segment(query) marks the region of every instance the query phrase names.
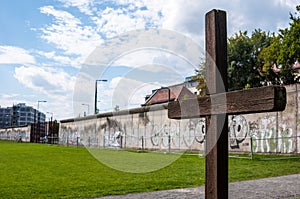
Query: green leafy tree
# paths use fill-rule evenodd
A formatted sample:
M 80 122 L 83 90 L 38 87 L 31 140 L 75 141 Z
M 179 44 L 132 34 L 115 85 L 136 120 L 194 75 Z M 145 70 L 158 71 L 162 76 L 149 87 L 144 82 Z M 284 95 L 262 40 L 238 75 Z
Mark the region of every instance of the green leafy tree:
M 253 31 L 251 36 L 248 36 L 247 32 L 241 32 L 237 33 L 233 36 L 228 39 L 228 82 L 229 90 L 236 90 L 248 88 L 261 86 L 263 74 L 262 60 L 259 56 L 260 52 L 266 47 L 269 46 L 272 38 L 272 35 L 268 32 L 263 31 L 259 29 L 254 31 Z
M 262 70 L 262 59 L 258 56 L 264 47 L 270 45 L 271 40 L 272 36 L 270 34 L 260 30 L 255 30 L 249 38 L 246 31 L 237 33 L 233 36 L 228 39 L 228 84 L 229 90 L 236 90 L 254 87 L 261 86 Z M 205 95 L 206 91 L 205 76 L 205 64 L 204 62 L 200 64 L 200 69 L 196 71 L 197 74 L 194 79 L 200 83 L 197 88 L 200 92 L 201 96 Z
M 266 77 L 264 81 L 269 83 L 276 84 L 292 84 L 300 80 L 296 79 L 297 71 L 293 67 L 294 63 L 300 58 L 300 5 L 298 5 L 294 14 L 290 13 L 290 19 L 291 21 L 288 28 L 280 29 L 278 36 L 273 38 L 270 45 L 262 50 L 259 56 L 264 62 L 264 68 L 266 73 Z
M 298 5 L 295 12 L 290 14 L 290 19 L 291 21 L 288 28 L 280 29 L 278 34 L 263 31 L 259 29 L 253 31 L 249 37 L 247 31 L 237 33 L 228 39 L 228 84 L 229 90 L 236 90 L 273 84 L 291 84 L 296 82 L 300 82 L 300 74 L 299 76 L 300 62 L 297 67 L 296 67 L 295 62 L 300 61 L 300 5 Z M 205 91 L 206 86 L 205 83 L 205 73 L 204 75 L 205 62 L 200 65 L 201 70 L 197 71 L 197 74 L 194 80 L 199 81 L 198 90 Z M 203 95 L 204 91 L 200 94 Z
M 198 82 L 198 85 L 196 87 L 199 92 L 199 96 L 205 96 L 207 91 L 206 81 L 205 78 L 206 74 L 205 73 L 205 63 L 203 60 L 199 66 L 199 69 L 194 71 L 197 73 L 195 74 L 197 75 L 193 76 L 193 80 Z

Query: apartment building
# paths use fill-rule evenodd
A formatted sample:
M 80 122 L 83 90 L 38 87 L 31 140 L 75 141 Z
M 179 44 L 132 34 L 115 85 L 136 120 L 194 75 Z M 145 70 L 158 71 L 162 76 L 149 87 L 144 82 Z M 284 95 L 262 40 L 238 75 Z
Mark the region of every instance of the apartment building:
M 18 104 L 11 106 L 13 107 L 8 107 L 4 108 L 0 107 L 0 128 L 22 126 L 29 124 L 36 123 L 41 123 L 45 122 L 46 116 L 45 114 L 37 110 L 30 106 L 26 106 L 26 104 L 24 103 L 20 103 Z

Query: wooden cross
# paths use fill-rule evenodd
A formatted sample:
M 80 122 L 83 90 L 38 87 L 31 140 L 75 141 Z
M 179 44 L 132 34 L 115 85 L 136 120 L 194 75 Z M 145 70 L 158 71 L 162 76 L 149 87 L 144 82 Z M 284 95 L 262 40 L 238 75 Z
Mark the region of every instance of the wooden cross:
M 168 107 L 168 117 L 172 119 L 177 119 L 199 117 L 206 117 L 206 177 L 205 196 L 212 199 L 221 198 L 228 198 L 228 123 L 227 114 L 242 114 L 277 111 L 284 111 L 286 103 L 286 91 L 284 87 L 274 86 L 257 88 L 239 91 L 227 92 L 227 41 L 226 18 L 226 12 L 218 10 L 212 10 L 206 14 L 206 82 L 208 89 L 208 96 L 197 98 L 197 107 L 193 106 L 195 100 L 192 99 L 188 100 L 169 102 Z

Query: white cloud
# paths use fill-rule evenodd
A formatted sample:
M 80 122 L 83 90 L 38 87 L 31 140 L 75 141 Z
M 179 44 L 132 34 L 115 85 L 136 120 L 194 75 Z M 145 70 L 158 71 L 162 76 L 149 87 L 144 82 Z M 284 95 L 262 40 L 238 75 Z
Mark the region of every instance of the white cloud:
M 145 24 L 143 20 L 144 19 L 133 17 L 132 17 L 130 13 L 126 13 L 123 9 L 117 9 L 107 8 L 102 12 L 97 15 L 102 17 L 101 18 L 97 17 L 93 18 L 95 22 L 98 26 L 98 30 L 102 32 L 107 36 L 105 37 L 112 37 L 128 31 L 131 30 L 144 28 Z
M 74 117 L 73 112 L 73 107 L 72 101 L 70 97 L 58 97 L 54 99 L 47 99 L 46 103 L 40 103 L 39 110 L 45 113 L 47 116 L 46 120 L 50 120 L 51 114 L 47 113 L 48 112 L 53 113 L 53 119 L 57 119 L 59 120 Z M 46 99 L 41 96 L 37 97 L 37 95 L 15 94 L 0 94 L 0 107 L 4 108 L 14 106 L 12 105 L 20 103 L 24 103 L 28 106 L 32 106 L 31 107 L 37 108 L 37 99 Z
M 93 0 L 57 0 L 64 4 L 64 6 L 68 8 L 69 7 L 76 7 L 83 13 L 87 15 L 92 15 L 92 10 L 91 8 L 93 4 Z
M 257 28 L 274 31 L 279 27 L 283 27 L 287 20 L 289 10 L 296 5 L 287 0 L 276 0 L 271 3 L 267 0 L 255 1 L 250 1 L 234 0 L 230 3 L 217 1 L 193 1 L 177 0 L 164 2 L 159 0 L 147 1 L 149 0 L 123 0 L 103 1 L 81 0 L 59 0 L 66 8 L 75 7 L 79 9 L 79 11 L 88 16 L 88 25 L 84 25 L 82 21 L 69 12 L 62 10 L 58 10 L 52 6 L 45 6 L 40 9 L 41 13 L 53 16 L 53 23 L 41 29 L 42 33 L 41 38 L 54 45 L 59 49 L 63 50 L 66 55 L 76 55 L 80 57 L 76 62 L 84 60 L 95 47 L 102 43 L 105 38 L 112 37 L 131 30 L 141 29 L 148 27 L 164 28 L 182 33 L 190 37 L 203 46 L 204 42 L 204 17 L 206 12 L 214 8 L 226 10 L 228 14 L 228 36 L 240 30 L 247 30 L 250 32 Z M 73 62 L 75 66 L 80 65 Z M 282 13 L 287 13 L 285 17 Z
M 163 85 L 159 85 L 159 83 L 155 83 L 151 84 L 142 84 L 134 89 L 132 91 L 127 102 L 130 107 L 128 108 L 136 107 L 140 105 L 145 103 L 145 99 L 146 95 L 151 95 L 152 90 L 158 89 Z
M 182 0 L 166 1 L 155 0 L 151 1 L 145 0 L 114 0 L 110 1 L 76 0 L 58 0 L 67 8 L 74 7 L 87 16 L 79 18 L 67 11 L 57 9 L 52 6 L 45 6 L 40 8 L 41 13 L 46 14 L 53 17 L 53 23 L 40 29 L 42 33 L 41 38 L 54 45 L 57 49 L 62 50 L 64 55 L 57 53 L 50 58 L 59 63 L 71 65 L 77 67 L 86 59 L 95 48 L 103 42 L 105 38 L 116 36 L 131 30 L 142 29 L 146 27 L 151 27 L 164 28 L 182 33 L 190 37 L 203 47 L 204 43 L 204 21 L 205 13 L 213 8 L 226 10 L 228 17 L 228 36 L 240 30 L 247 30 L 250 32 L 257 28 L 274 31 L 287 25 L 289 10 L 293 8 L 296 4 L 286 0 L 276 0 L 271 3 L 267 0 L 259 0 L 252 1 L 234 0 L 229 3 L 215 0 L 211 1 L 188 1 Z M 73 55 L 78 56 L 70 58 Z M 286 16 L 282 15 L 286 12 Z M 88 20 L 83 22 L 84 19 Z
M 294 9 L 297 4 L 295 1 L 281 0 L 275 0 L 271 2 L 268 0 L 262 0 L 246 1 L 242 0 L 222 1 L 215 0 L 209 1 L 194 1 L 177 0 L 173 1 L 161 2 L 160 6 L 162 11 L 163 18 L 161 23 L 163 28 L 174 30 L 178 31 L 191 37 L 195 40 L 204 43 L 203 37 L 204 31 L 205 14 L 212 9 L 219 9 L 227 11 L 228 31 L 229 36 L 240 30 L 251 32 L 255 29 L 261 28 L 263 30 L 277 32 L 279 27 L 288 26 L 289 11 Z M 152 3 L 149 1 L 148 5 Z M 160 10 L 157 7 L 156 10 Z
M 41 13 L 53 16 L 53 23 L 39 30 L 42 32 L 41 38 L 45 40 L 49 43 L 54 44 L 57 49 L 63 50 L 65 54 L 70 56 L 73 55 L 81 56 L 85 57 L 89 55 L 92 50 L 98 45 L 99 45 L 102 40 L 96 31 L 92 26 L 87 26 L 83 25 L 81 21 L 77 18 L 68 12 L 61 10 L 57 10 L 52 6 L 46 6 L 40 8 Z
M 35 96 L 27 99 L 26 95 L 18 98 L 18 99 L 29 104 L 36 104 L 36 100 L 39 98 L 48 101 L 41 107 L 43 112 L 53 112 L 55 118 L 60 119 L 73 117 L 73 100 L 72 100 L 75 81 L 76 79 L 75 77 L 68 74 L 60 69 L 32 66 L 22 66 L 15 69 L 14 77 L 22 84 L 27 87 L 35 91 Z
M 64 65 L 68 65 L 72 63 L 72 61 L 70 57 L 66 56 L 57 55 L 55 51 L 47 52 L 39 51 L 38 54 L 47 58 L 48 59 L 50 59 L 58 62 Z
M 272 4 L 271 5 L 269 1 L 263 0 L 258 3 L 259 2 L 252 2 L 251 6 L 249 3 L 245 3 L 241 1 L 236 2 L 239 9 L 234 9 L 234 12 L 228 16 L 230 17 L 229 23 L 234 31 L 235 33 L 239 30 L 247 30 L 250 32 L 257 28 L 273 30 L 275 29 L 274 24 L 270 24 L 266 22 L 269 21 L 273 21 L 269 18 L 273 18 L 276 12 L 278 12 L 278 7 L 274 3 Z M 249 6 L 253 7 L 251 8 L 253 9 L 249 9 Z M 252 20 L 254 19 L 258 19 L 256 21 Z
M 25 49 L 13 46 L 0 46 L 0 64 L 34 64 L 35 62 L 35 58 L 26 50 Z
M 151 90 L 158 88 L 162 85 L 157 82 L 147 83 L 148 82 L 138 81 L 138 80 L 125 77 L 117 77 L 111 80 L 109 87 L 110 87 L 110 93 L 107 93 L 109 96 L 111 100 L 111 106 L 112 108 L 116 106 L 116 105 L 120 106 L 121 109 L 126 109 L 139 106 L 140 105 L 144 102 L 144 99 L 147 94 L 151 94 Z
M 0 94 L 0 107 L 11 107 L 13 104 L 18 102 L 18 98 L 20 97 L 20 94 L 12 93 L 4 93 Z
M 198 67 L 193 66 L 177 54 L 163 51 L 161 50 L 138 50 L 140 51 L 135 51 L 131 53 L 120 57 L 111 64 L 113 66 L 125 66 L 133 68 L 144 71 L 146 74 L 150 72 L 154 73 L 155 72 L 159 73 L 167 70 L 171 73 L 176 73 L 181 74 L 185 76 L 193 75 Z M 199 61 L 200 63 L 200 58 Z
M 42 64 L 42 65 L 47 66 L 55 66 L 60 67 L 64 66 L 68 67 L 71 66 L 76 68 L 80 68 L 81 67 L 81 63 L 83 63 L 85 58 L 83 57 L 69 56 L 57 53 L 56 51 L 45 52 L 43 51 L 37 51 L 36 53 L 46 59 L 42 59 L 44 60 Z M 46 60 L 50 60 L 48 61 L 51 63 L 46 63 Z
M 300 3 L 292 0 L 277 0 L 278 3 L 283 5 L 284 6 L 288 6 L 289 8 L 294 10 L 296 5 Z
M 109 88 L 114 89 L 118 86 L 119 83 L 122 79 L 122 77 L 116 77 L 112 79 L 109 84 Z
M 48 95 L 48 97 L 54 98 L 58 96 L 63 97 L 67 94 L 72 93 L 73 91 L 75 81 L 75 77 L 73 77 L 61 70 L 52 68 L 45 68 L 33 66 L 23 66 L 15 68 L 15 72 L 14 77 L 21 83 L 27 87 L 39 92 L 43 93 Z
M 164 5 L 156 1 L 148 2 L 143 0 L 131 1 L 126 0 L 126 1 L 121 0 L 109 1 L 103 1 L 81 0 L 78 1 L 74 0 L 59 0 L 66 7 L 74 7 L 78 8 L 81 12 L 89 16 L 91 20 L 96 26 L 96 30 L 101 33 L 104 37 L 112 37 L 125 32 L 132 30 L 139 29 L 147 27 L 160 27 L 160 22 L 161 18 L 160 9 L 157 5 Z M 48 9 L 49 10 L 43 13 L 52 13 L 59 16 L 63 15 Z
M 114 2 L 120 7 L 107 7 L 104 9 L 100 9 L 97 13 L 97 15 L 91 18 L 97 26 L 97 30 L 104 34 L 106 37 L 110 38 L 126 32 L 132 30 L 148 28 L 160 27 L 160 23 L 161 17 L 159 13 L 153 10 L 149 10 L 149 9 L 145 3 L 141 1 L 131 2 L 123 2 L 118 1 Z
M 134 68 L 136 68 L 144 65 L 153 63 L 154 59 L 158 57 L 162 56 L 163 52 L 156 50 L 158 51 L 150 50 L 138 50 L 140 51 L 135 51 L 125 55 L 123 55 L 113 62 L 111 65 L 120 66 L 126 66 Z
M 57 119 L 59 120 L 63 119 L 74 118 L 75 116 L 73 113 L 73 107 L 72 98 L 70 97 L 68 98 L 57 98 L 47 102 L 45 105 L 46 107 L 47 105 L 47 112 L 49 112 L 53 113 L 53 119 Z M 47 117 L 49 117 L 52 115 L 47 114 Z
M 78 26 L 76 25 L 81 24 L 80 20 L 75 17 L 71 14 L 65 11 L 57 10 L 52 6 L 43 6 L 45 7 L 41 7 L 40 10 L 41 13 L 54 16 L 56 21 L 62 23 L 63 23 L 68 26 Z
M 52 18 L 52 22 L 39 29 L 43 40 L 54 46 L 55 50 L 44 52 L 39 50 L 38 54 L 57 64 L 78 67 L 96 47 L 103 43 L 106 38 L 112 37 L 131 30 L 142 29 L 146 27 L 163 28 L 185 34 L 202 46 L 204 42 L 204 21 L 205 13 L 213 8 L 226 10 L 228 18 L 228 36 L 240 30 L 246 30 L 250 32 L 256 28 L 260 28 L 264 30 L 277 31 L 278 27 L 282 28 L 288 25 L 289 11 L 293 10 L 296 4 L 288 0 L 259 0 L 247 1 L 241 0 L 223 1 L 211 0 L 213 1 L 179 0 L 166 1 L 156 0 L 75 0 L 59 0 L 64 7 L 45 6 L 40 8 L 40 12 Z M 45 94 L 51 98 L 59 99 L 50 105 L 61 108 L 66 102 L 66 98 L 69 102 L 72 97 L 75 78 L 61 70 L 29 66 L 22 66 L 15 69 L 15 77 L 23 84 L 32 89 Z M 149 69 L 153 72 L 162 67 L 148 67 L 148 65 L 155 64 L 172 67 L 179 73 L 187 73 L 182 68 L 183 63 L 164 54 L 149 52 L 135 52 L 119 58 L 113 63 L 133 67 L 133 70 Z M 143 90 L 148 94 L 151 88 L 146 83 L 125 75 L 121 77 L 116 77 L 110 82 L 110 86 L 103 87 L 103 97 L 112 99 L 115 89 L 121 89 L 123 93 L 120 99 L 139 102 L 144 96 Z M 15 47 L 6 48 L 0 47 L 0 63 L 6 63 L 35 64 L 35 58 L 26 50 Z M 94 75 L 89 80 L 88 88 L 83 85 L 78 91 L 89 92 L 86 96 L 80 96 L 90 103 L 92 110 L 94 85 Z M 125 92 L 129 90 L 122 86 L 129 83 L 134 87 L 127 96 Z M 189 46 L 177 46 L 173 49 L 190 50 Z M 99 60 L 105 60 L 101 56 Z M 57 107 L 55 111 L 60 112 Z M 80 13 L 75 9 L 69 8 L 77 8 Z M 62 109 L 67 112 L 64 106 Z
M 289 12 L 295 9 L 297 2 L 293 1 L 275 0 L 271 2 L 268 0 L 244 1 L 242 0 L 234 0 L 233 2 L 224 6 L 224 8 L 227 12 L 228 16 L 228 32 L 229 36 L 239 31 L 244 31 L 246 30 L 250 33 L 256 29 L 261 29 L 267 31 L 274 32 L 278 32 L 279 28 L 283 28 L 288 27 L 289 19 Z

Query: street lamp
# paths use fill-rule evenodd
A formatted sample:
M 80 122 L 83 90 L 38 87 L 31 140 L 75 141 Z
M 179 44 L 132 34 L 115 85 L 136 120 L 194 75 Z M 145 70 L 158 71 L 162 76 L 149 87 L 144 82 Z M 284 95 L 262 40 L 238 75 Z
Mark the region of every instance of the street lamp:
M 53 137 L 53 113 L 51 112 L 47 112 L 47 114 L 51 114 L 50 123 L 48 123 L 48 132 L 47 130 L 48 143 L 52 144 L 53 142 L 52 143 Z M 51 140 L 50 138 L 51 136 Z
M 42 103 L 40 102 L 45 103 L 48 101 L 42 100 L 38 100 L 37 109 L 38 111 L 39 109 L 39 103 Z
M 96 80 L 95 83 L 95 94 L 94 109 L 94 114 L 97 114 L 98 113 L 97 104 L 97 82 L 106 82 L 109 80 L 103 79 L 98 79 L 100 80 Z
M 51 114 L 50 122 L 51 121 L 52 122 L 53 117 L 53 113 L 51 112 L 47 112 L 47 114 Z
M 81 105 L 87 106 L 88 110 L 87 115 L 89 115 L 89 104 L 82 103 L 84 104 Z
M 45 103 L 48 101 L 44 100 L 38 100 L 37 105 L 37 112 L 36 110 L 37 116 L 37 126 L 36 126 L 34 131 L 35 133 L 35 142 L 39 142 L 40 140 L 39 141 L 41 134 L 40 136 L 41 132 L 40 125 L 40 120 L 39 107 L 39 103 Z M 35 113 L 35 117 L 36 119 L 36 115 Z
M 38 118 L 37 116 L 38 121 L 37 121 L 38 123 L 40 119 L 39 114 L 39 104 L 41 103 L 45 103 L 48 101 L 44 100 L 38 100 L 37 107 L 37 112 Z

